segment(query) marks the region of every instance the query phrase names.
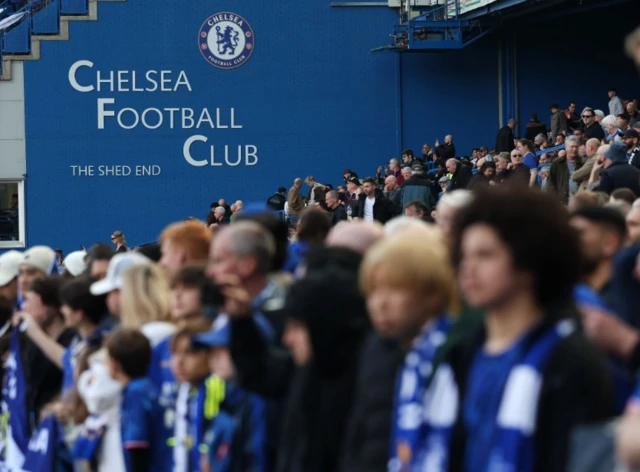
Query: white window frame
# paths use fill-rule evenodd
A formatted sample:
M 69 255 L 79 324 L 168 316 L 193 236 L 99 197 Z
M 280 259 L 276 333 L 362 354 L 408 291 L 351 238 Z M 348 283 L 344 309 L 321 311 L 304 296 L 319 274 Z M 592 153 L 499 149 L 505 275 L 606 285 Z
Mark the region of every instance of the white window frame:
M 10 184 L 17 183 L 18 205 L 19 233 L 19 239 L 14 241 L 0 241 L 0 249 L 5 249 L 26 248 L 26 236 L 25 231 L 26 227 L 25 222 L 25 203 L 24 180 L 10 179 L 0 179 L 0 182 Z

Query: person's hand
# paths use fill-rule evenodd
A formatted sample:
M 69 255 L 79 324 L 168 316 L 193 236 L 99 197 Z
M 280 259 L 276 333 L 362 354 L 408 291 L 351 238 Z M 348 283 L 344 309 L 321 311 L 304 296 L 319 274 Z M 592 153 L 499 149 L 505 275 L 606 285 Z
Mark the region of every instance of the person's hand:
M 436 139 L 435 144 L 436 147 L 439 146 L 439 140 L 437 140 Z
M 604 160 L 596 159 L 596 160 L 593 167 L 593 172 L 597 172 L 603 168 L 604 166 Z
M 218 276 L 215 281 L 219 287 L 224 299 L 224 303 L 222 309 L 224 313 L 231 317 L 252 316 L 251 297 L 248 292 L 243 286 L 239 277 L 229 274 Z
M 13 316 L 13 325 L 15 326 L 19 326 L 24 322 L 26 322 L 27 326 L 28 327 L 36 324 L 32 316 L 28 313 L 23 311 L 18 311 L 20 312 L 16 312 Z
M 580 310 L 582 317 L 585 332 L 592 341 L 608 353 L 612 353 L 623 359 L 627 358 L 632 352 L 640 340 L 640 333 L 633 328 L 629 326 L 612 314 L 599 308 L 582 306 Z

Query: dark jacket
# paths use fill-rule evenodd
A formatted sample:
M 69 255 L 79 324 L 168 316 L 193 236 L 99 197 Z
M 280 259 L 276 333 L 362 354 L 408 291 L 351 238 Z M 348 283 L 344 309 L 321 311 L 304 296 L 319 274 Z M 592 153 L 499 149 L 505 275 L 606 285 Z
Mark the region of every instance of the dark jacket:
M 630 155 L 630 164 L 635 167 L 640 169 L 640 145 L 637 146 L 631 150 Z
M 505 152 L 511 152 L 515 148 L 513 131 L 511 127 L 507 125 L 501 128 L 498 132 L 496 139 L 495 149 L 496 153 Z
M 375 201 L 373 208 L 373 216 L 374 220 L 384 224 L 395 216 L 399 215 L 403 209 L 384 196 L 378 189 L 376 192 Z M 365 201 L 367 196 L 363 193 L 359 195 L 358 206 L 357 216 L 364 219 Z
M 397 343 L 380 338 L 377 334 L 372 333 L 367 340 L 360 357 L 361 361 L 358 369 L 352 410 L 348 423 L 340 466 L 340 472 L 386 472 L 391 438 L 393 405 L 397 372 L 403 361 L 405 353 Z
M 576 332 L 560 342 L 552 354 L 544 371 L 538 405 L 535 439 L 534 472 L 566 472 L 568 463 L 571 434 L 574 428 L 579 425 L 599 422 L 613 417 L 613 391 L 605 360 L 601 353 L 587 339 L 582 332 Z M 465 397 L 467 381 L 475 354 L 481 349 L 485 338 L 484 326 L 455 346 L 448 352 L 446 360 L 451 364 L 460 393 L 460 399 Z M 466 433 L 461 412 L 465 411 L 461 404 L 457 421 L 453 429 L 450 454 L 451 462 L 449 469 L 452 472 L 462 471 L 466 439 Z M 530 343 L 543 333 L 545 325 L 533 331 Z M 567 310 L 567 317 L 578 317 L 576 309 L 572 307 Z
M 230 351 L 238 374 L 239 385 L 271 399 L 287 400 L 284 406 L 285 414 L 279 418 L 280 434 L 275 472 L 333 472 L 338 471 L 347 419 L 350 415 L 357 368 L 364 339 L 370 330 L 364 299 L 359 295 L 357 277 L 354 273 L 335 269 L 317 272 L 294 284 L 291 288 L 283 312 L 285 317 L 299 320 L 308 330 L 313 356 L 305 366 L 294 366 L 290 354 L 283 350 L 268 346 L 251 318 L 232 320 Z
M 413 175 L 410 179 L 406 180 L 402 188 L 402 207 L 404 207 L 413 201 L 421 200 L 431 211 L 435 205 L 436 201 L 433 196 L 433 186 L 429 180 L 419 175 Z
M 568 125 L 566 116 L 564 112 L 560 109 L 551 115 L 551 126 L 552 138 L 554 139 L 561 134 L 566 135 L 568 129 Z
M 533 142 L 536 136 L 540 134 L 547 136 L 547 128 L 546 123 L 541 122 L 537 120 L 538 121 L 533 121 L 529 122 L 526 126 L 525 135 L 525 139 L 529 140 Z
M 557 195 L 562 203 L 567 204 L 569 199 L 569 170 L 566 161 L 566 157 L 558 158 L 552 163 L 549 174 L 548 181 L 548 190 Z M 576 170 L 582 167 L 583 163 L 582 159 L 579 156 L 576 161 Z
M 496 180 L 495 176 L 490 178 L 485 176 L 482 172 L 478 172 L 477 174 L 473 176 L 469 183 L 468 187 L 469 189 L 480 188 L 485 187 L 490 185 L 490 181 L 491 182 Z
M 471 169 L 467 166 L 459 162 L 456 171 L 451 180 L 451 182 L 448 187 L 447 191 L 451 191 L 459 189 L 466 189 L 472 177 Z
M 525 187 L 529 185 L 530 177 L 530 170 L 525 164 L 521 164 L 514 167 L 505 170 L 498 173 L 500 182 L 504 182 L 507 181 L 513 183 L 515 182 Z
M 270 197 L 267 201 L 267 206 L 271 209 L 277 211 L 283 211 L 285 206 L 286 201 L 286 197 L 280 193 L 276 193 Z
M 601 141 L 605 139 L 605 133 L 602 127 L 599 123 L 595 122 L 588 127 L 584 127 L 583 130 L 586 139 L 596 138 Z
M 402 205 L 402 187 L 398 187 L 392 191 L 388 192 L 384 192 L 385 197 L 386 197 L 391 200 L 394 204 L 398 205 Z
M 452 143 L 448 144 L 442 144 L 436 147 L 436 153 L 439 158 L 445 159 L 454 158 L 456 154 L 455 145 Z
M 598 190 L 609 194 L 615 190 L 622 188 L 628 188 L 632 190 L 635 195 L 640 195 L 640 169 L 627 163 L 618 163 L 616 162 L 602 172 L 601 175 Z
M 339 222 L 348 220 L 348 216 L 345 209 L 343 205 L 339 204 L 334 210 L 330 209 L 328 210 L 330 217 L 332 225 L 333 227 Z

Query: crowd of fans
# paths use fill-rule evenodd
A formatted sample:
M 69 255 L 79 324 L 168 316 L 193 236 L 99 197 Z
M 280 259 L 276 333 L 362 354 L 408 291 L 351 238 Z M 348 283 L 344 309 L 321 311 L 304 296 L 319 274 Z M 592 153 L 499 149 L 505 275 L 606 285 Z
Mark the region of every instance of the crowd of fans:
M 299 472 L 588 471 L 640 466 L 640 313 L 640 121 L 636 101 L 623 101 L 610 89 L 609 114 L 573 103 L 565 110 L 552 104 L 550 126 L 532 115 L 523 139 L 514 136 L 514 119 L 497 133 L 495 149 L 481 147 L 465 158 L 457 155 L 453 136 L 422 148 L 421 155 L 407 149 L 364 180 L 347 168 L 339 185 L 317 182 L 313 176 L 295 179 L 291 188 L 281 187 L 262 204 L 214 202 L 204 222 L 191 217 L 166 227 L 156 242 L 130 249 L 122 230 L 111 233 L 111 242 L 67 255 L 43 245 L 0 254 L 0 353 L 3 357 L 0 435 L 0 464 L 9 471 L 190 472 L 262 471 Z M 623 416 L 615 435 L 607 424 Z

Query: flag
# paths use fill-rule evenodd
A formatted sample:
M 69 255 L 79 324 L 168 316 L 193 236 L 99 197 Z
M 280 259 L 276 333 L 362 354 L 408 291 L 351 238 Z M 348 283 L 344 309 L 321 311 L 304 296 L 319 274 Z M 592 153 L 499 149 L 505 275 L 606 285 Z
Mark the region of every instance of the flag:
M 29 442 L 29 431 L 26 406 L 26 384 L 20 352 L 20 344 L 19 340 L 20 332 L 16 326 L 13 330 L 10 342 L 9 353 L 6 364 L 2 403 L 2 450 L 3 454 L 2 463 L 5 469 L 14 472 L 21 472 Z
M 32 436 L 29 442 L 23 467 L 25 471 L 52 472 L 55 470 L 56 462 L 56 448 L 60 438 L 60 427 L 54 415 L 51 415 L 44 419 Z

